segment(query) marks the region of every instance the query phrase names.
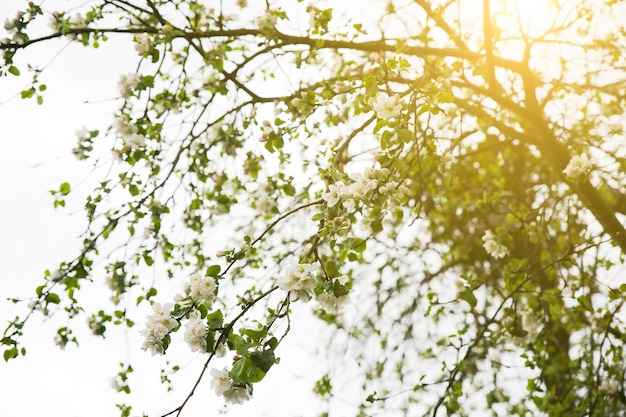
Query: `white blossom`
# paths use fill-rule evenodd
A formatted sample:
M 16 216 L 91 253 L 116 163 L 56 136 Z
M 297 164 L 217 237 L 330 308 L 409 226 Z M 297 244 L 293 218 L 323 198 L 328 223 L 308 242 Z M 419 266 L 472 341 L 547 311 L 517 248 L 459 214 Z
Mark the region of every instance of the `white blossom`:
M 342 296 L 336 297 L 332 294 L 325 293 L 321 293 L 316 297 L 316 301 L 321 305 L 323 309 L 330 313 L 334 314 L 341 310 L 343 306 L 350 303 L 350 299 L 349 295 Z
M 380 119 L 388 120 L 399 116 L 401 111 L 402 106 L 397 95 L 391 96 L 391 97 L 384 94 L 379 94 L 376 99 L 372 105 L 374 110 Z
M 144 136 L 137 133 L 135 133 L 128 136 L 124 139 L 125 142 L 128 147 L 134 150 L 140 150 L 144 148 L 145 147 L 146 139 Z
M 615 381 L 607 381 L 605 380 L 601 382 L 602 383 L 598 386 L 598 390 L 603 393 L 608 394 L 613 394 L 618 391 L 619 387 L 618 383 Z
M 211 388 L 213 389 L 216 395 L 221 396 L 226 392 L 232 388 L 232 380 L 228 374 L 227 369 L 218 370 L 220 369 L 211 369 L 211 375 L 213 378 L 210 383 Z
M 144 350 L 151 350 L 152 355 L 160 354 L 164 353 L 163 339 L 173 330 L 178 326 L 178 322 L 171 317 L 169 313 L 172 307 L 172 303 L 168 303 L 162 306 L 163 305 L 157 303 L 152 304 L 153 314 L 149 316 L 146 321 L 145 328 L 140 332 L 145 338 L 142 348 Z
M 129 120 L 124 116 L 118 116 L 114 118 L 113 126 L 112 126 L 116 134 L 123 136 L 133 134 L 137 132 L 137 127 L 133 124 L 129 123 Z
M 322 199 L 326 201 L 329 207 L 333 207 L 339 202 L 346 191 L 344 183 L 340 181 L 329 185 L 329 191 L 322 194 Z
M 4 23 L 4 29 L 10 34 L 14 34 L 17 30 L 14 21 L 7 18 Z
M 509 254 L 508 248 L 498 242 L 496 237 L 491 230 L 486 230 L 482 238 L 483 242 L 483 246 L 489 255 L 497 259 L 503 258 Z
M 228 350 L 226 345 L 223 341 L 222 343 L 219 343 L 215 349 L 215 355 L 217 358 L 221 358 L 225 356 Z
M 306 302 L 309 301 L 317 285 L 316 272 L 316 267 L 312 264 L 299 264 L 296 260 L 292 260 L 284 270 L 277 280 L 278 287 L 282 290 L 292 292 L 292 293 L 296 299 L 300 299 Z
M 342 202 L 342 207 L 349 212 L 354 212 L 356 209 L 356 202 L 354 199 L 350 199 Z
M 77 13 L 72 20 L 73 25 L 78 28 L 82 28 L 87 27 L 89 22 L 86 17 L 81 14 L 82 13 Z
M 90 137 L 90 133 L 88 129 L 87 128 L 83 126 L 81 129 L 75 131 L 75 134 L 79 140 L 79 141 L 83 139 L 88 138 Z
M 12 39 L 15 44 L 21 45 L 25 44 L 28 40 L 28 36 L 24 33 L 20 32 L 18 32 L 14 34 Z
M 265 14 L 261 15 L 257 20 L 259 30 L 264 31 L 274 31 L 277 23 L 277 15 L 273 14 L 268 10 Z
M 150 51 L 152 47 L 152 42 L 150 38 L 146 35 L 137 35 L 134 39 L 135 43 L 134 47 L 137 53 L 142 56 L 150 52 Z
M 586 154 L 579 155 L 572 157 L 567 166 L 563 171 L 569 181 L 577 182 L 586 178 L 589 174 L 593 166 L 591 162 Z
M 141 80 L 141 75 L 134 73 L 129 74 L 123 74 L 120 78 L 118 82 L 118 88 L 122 97 L 126 99 L 130 97 L 133 91 L 137 86 Z
M 250 395 L 247 389 L 240 387 L 232 387 L 226 391 L 222 394 L 226 402 L 236 404 L 242 404 L 250 399 Z
M 349 178 L 353 181 L 346 185 L 341 180 L 329 185 L 327 192 L 322 193 L 321 198 L 327 203 L 328 207 L 332 207 L 341 202 L 343 207 L 350 212 L 354 212 L 356 208 L 356 201 L 369 199 L 377 192 L 382 195 L 387 195 L 399 188 L 398 183 L 394 181 L 388 181 L 390 174 L 389 170 L 385 168 L 379 170 L 370 168 L 365 170 L 364 173 L 350 173 Z
M 194 311 L 190 316 L 186 326 L 184 337 L 185 342 L 188 344 L 192 352 L 207 352 L 207 345 L 206 336 L 208 332 L 208 327 L 197 311 Z
M 354 182 L 349 186 L 349 190 L 350 196 L 356 199 L 361 199 L 378 188 L 379 183 L 376 179 L 372 179 L 367 175 L 363 175 L 359 173 L 354 173 L 349 176 Z M 368 175 L 372 175 L 373 171 L 370 171 Z
M 394 181 L 389 181 L 378 189 L 379 193 L 384 194 L 389 194 L 393 192 L 398 187 L 398 183 Z
M 199 303 L 203 303 L 210 305 L 213 303 L 216 297 L 215 295 L 216 285 L 214 278 L 210 277 L 204 277 L 199 274 L 192 274 L 186 286 L 185 293 L 191 298 L 193 302 Z

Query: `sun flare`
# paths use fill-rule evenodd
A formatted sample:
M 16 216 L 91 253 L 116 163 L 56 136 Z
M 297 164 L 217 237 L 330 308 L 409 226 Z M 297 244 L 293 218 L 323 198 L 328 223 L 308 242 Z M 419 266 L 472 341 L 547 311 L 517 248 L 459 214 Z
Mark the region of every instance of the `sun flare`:
M 491 6 L 491 16 L 498 30 L 499 51 L 511 58 L 520 58 L 523 53 L 526 41 L 535 41 L 544 37 L 557 22 L 559 11 L 558 6 L 554 0 L 493 0 Z
M 518 28 L 526 37 L 535 38 L 544 35 L 554 24 L 558 13 L 558 9 L 553 0 L 499 0 L 505 7 L 509 8 L 518 21 Z

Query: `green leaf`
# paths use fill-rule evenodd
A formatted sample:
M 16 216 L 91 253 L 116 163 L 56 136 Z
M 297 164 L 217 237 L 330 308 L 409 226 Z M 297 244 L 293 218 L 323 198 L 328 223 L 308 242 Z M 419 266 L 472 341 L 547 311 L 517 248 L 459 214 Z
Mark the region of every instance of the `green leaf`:
M 17 347 L 13 347 L 4 351 L 4 360 L 8 362 L 9 360 L 14 358 L 18 356 L 18 351 Z
M 459 298 L 467 302 L 472 308 L 477 306 L 477 299 L 473 292 L 473 291 L 470 287 L 466 287 L 464 290 L 459 293 Z
M 254 366 L 261 369 L 265 374 L 269 370 L 276 360 L 274 353 L 274 351 L 270 349 L 270 350 L 252 352 L 250 355 L 250 360 Z
M 259 330 L 251 329 L 246 329 L 244 330 L 244 334 L 249 337 L 252 341 L 258 342 L 259 341 L 267 336 L 267 329 L 264 328 Z
M 277 136 L 273 139 L 272 140 L 272 146 L 276 149 L 282 149 L 284 145 L 284 141 L 281 136 Z
M 34 96 L 35 92 L 36 91 L 32 88 L 30 89 L 21 91 L 21 98 L 24 99 L 32 98 Z
M 129 193 L 133 196 L 137 196 L 139 193 L 140 192 L 139 189 L 136 184 L 131 184 L 129 187 Z
M 75 289 L 80 289 L 79 278 L 75 276 L 71 277 L 67 276 L 69 277 L 64 278 L 63 283 L 65 285 L 66 289 L 77 288 Z
M 63 182 L 59 187 L 59 191 L 62 195 L 66 195 L 70 193 L 71 189 L 71 187 L 69 183 L 67 182 Z
M 271 347 L 269 348 L 275 349 L 278 345 L 278 341 L 276 337 L 271 337 L 265 344 L 265 345 Z
M 8 72 L 13 75 L 15 76 L 19 76 L 20 74 L 20 72 L 18 68 L 12 65 L 12 66 L 9 67 Z
M 247 354 L 250 345 L 247 343 L 243 337 L 234 333 L 230 333 L 228 337 L 228 345 L 231 350 L 235 350 L 239 355 L 243 355 Z
M 146 294 L 146 298 L 149 299 L 154 296 L 157 295 L 157 289 L 153 287 L 151 287 Z
M 386 126 L 387 126 L 387 121 L 383 119 L 379 119 L 376 124 L 373 130 L 374 135 L 375 134 L 381 129 Z
M 324 213 L 316 213 L 316 214 L 312 216 L 311 220 L 314 221 L 319 221 L 324 219 L 325 217 Z
M 215 277 L 215 278 L 219 277 L 219 276 L 221 270 L 221 266 L 219 265 L 212 265 L 208 267 L 206 272 L 206 276 Z
M 200 303 L 202 304 L 196 305 L 196 309 L 200 312 L 201 317 L 204 318 L 207 316 L 208 312 L 208 308 L 205 303 Z
M 432 106 L 430 104 L 426 103 L 421 106 L 420 107 L 418 111 L 417 116 L 421 116 L 420 115 L 430 111 L 432 110 Z
M 332 386 L 331 381 L 328 375 L 329 374 L 326 374 L 316 382 L 313 391 L 322 397 L 329 395 L 332 391 Z
M 154 259 L 146 252 L 144 252 L 142 256 L 147 266 L 152 266 L 154 262 Z
M 388 149 L 392 144 L 391 140 L 392 132 L 388 130 L 384 130 L 381 136 L 380 143 L 382 149 Z
M 61 300 L 60 299 L 59 295 L 58 295 L 55 293 L 50 293 L 48 294 L 47 294 L 45 299 L 47 303 L 55 304 L 59 304 Z
M 333 295 L 336 297 L 340 297 L 345 295 L 349 293 L 348 289 L 344 286 L 345 285 L 340 284 L 338 280 L 333 281 Z
M 358 238 L 354 238 L 349 240 L 349 247 L 353 250 L 358 253 L 362 253 L 365 251 L 366 247 L 366 242 L 364 239 Z
M 455 99 L 454 100 L 454 96 L 450 93 L 445 91 L 439 91 L 435 96 L 435 100 L 439 103 L 443 104 L 448 103 L 453 103 Z
M 215 336 L 215 332 L 207 332 L 205 339 L 206 341 L 207 348 L 207 352 L 214 352 L 215 350 L 216 339 Z
M 46 287 L 46 285 L 42 285 L 36 288 L 36 293 L 39 298 L 43 293 L 43 291 Z
M 247 382 L 246 379 L 246 375 L 247 371 L 251 364 L 247 358 L 240 358 L 234 362 L 232 368 L 229 373 L 229 374 L 233 380 L 239 382 L 239 381 L 243 382 Z
M 221 328 L 223 325 L 223 314 L 221 310 L 214 311 L 216 312 L 211 313 L 206 316 L 207 322 L 210 329 L 214 329 Z
M 331 278 L 339 276 L 340 274 L 336 264 L 331 260 L 330 260 L 326 262 L 325 267 L 325 271 L 327 275 Z
M 284 184 L 282 188 L 286 195 L 290 196 L 294 196 L 296 194 L 296 190 L 294 186 L 290 184 Z
M 414 138 L 415 137 L 412 131 L 408 129 L 404 128 L 405 129 L 397 129 L 396 132 L 398 139 L 405 143 L 407 143 L 411 142 Z

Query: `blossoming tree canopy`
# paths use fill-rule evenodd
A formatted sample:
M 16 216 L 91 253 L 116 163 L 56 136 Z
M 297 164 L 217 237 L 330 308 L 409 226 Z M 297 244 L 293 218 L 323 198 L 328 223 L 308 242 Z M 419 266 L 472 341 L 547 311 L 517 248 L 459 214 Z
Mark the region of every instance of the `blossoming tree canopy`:
M 612 0 L 535 0 L 533 14 L 524 12 L 527 3 L 492 0 L 374 0 L 363 2 L 298 1 L 234 2 L 136 0 L 30 3 L 5 22 L 0 76 L 32 78 L 20 96 L 45 104 L 45 69 L 27 63 L 34 45 L 76 43 L 94 49 L 115 35 L 135 47 L 136 72 L 120 72 L 116 105 L 106 126 L 77 127 L 76 158 L 108 166 L 83 205 L 88 224 L 81 249 L 45 273 L 31 300 L 13 300 L 21 310 L 3 332 L 4 357 L 6 361 L 27 354 L 21 338 L 33 313 L 68 315 L 71 324 L 56 331 L 59 346 L 78 341 L 72 329 L 86 322 L 95 335 L 105 337 L 113 326 L 128 326 L 145 338 L 133 348 L 168 357 L 172 344 L 183 344 L 206 361 L 184 402 L 168 414 L 182 415 L 200 380 L 211 377 L 210 388 L 228 404 L 254 400 L 254 389 L 279 362 L 281 344 L 301 322 L 291 321 L 294 311 L 306 311 L 329 327 L 319 349 L 339 344 L 351 354 L 341 362 L 347 381 L 330 369 L 312 388 L 329 402 L 348 396 L 355 415 L 466 415 L 489 409 L 495 415 L 620 415 L 626 412 L 624 384 L 624 253 L 626 249 L 626 118 L 626 5 Z M 85 302 L 80 289 L 105 281 L 112 301 L 96 306 Z M 57 208 L 72 200 L 71 185 L 61 179 L 59 188 L 51 191 Z M 129 416 L 132 397 L 120 410 Z M 164 289 L 174 287 L 179 294 L 170 298 Z

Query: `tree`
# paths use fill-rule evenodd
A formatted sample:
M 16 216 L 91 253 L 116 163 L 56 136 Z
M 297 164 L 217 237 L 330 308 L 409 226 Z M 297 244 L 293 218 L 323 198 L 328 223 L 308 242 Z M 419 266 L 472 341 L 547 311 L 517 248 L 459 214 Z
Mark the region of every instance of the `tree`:
M 61 38 L 93 49 L 115 35 L 133 42 L 138 56 L 137 72 L 120 76 L 119 105 L 109 128 L 80 130 L 75 156 L 108 169 L 83 206 L 88 223 L 80 253 L 48 271 L 27 311 L 8 324 L 3 339 L 5 361 L 27 353 L 19 341 L 33 312 L 86 318 L 94 335 L 105 337 L 112 326 L 144 325 L 144 350 L 167 356 L 171 344 L 184 343 L 207 360 L 197 379 L 209 378 L 209 367 L 227 351 L 234 356 L 225 370 L 210 370 L 214 391 L 230 403 L 246 402 L 271 368 L 279 366 L 280 344 L 290 332 L 292 311 L 309 309 L 328 326 L 327 344 L 338 343 L 350 353 L 345 365 L 362 391 L 355 415 L 472 415 L 475 411 L 495 415 L 605 416 L 626 414 L 623 307 L 626 282 L 620 276 L 626 250 L 626 165 L 625 161 L 626 33 L 624 3 L 608 0 L 499 1 L 495 0 L 394 0 L 362 2 L 234 2 L 105 0 L 54 11 L 32 3 L 4 24 L 10 37 L 1 42 L 0 75 L 15 78 L 30 70 L 33 85 L 21 92 L 22 98 L 45 102 L 45 71 L 19 64 L 31 46 Z M 104 272 L 113 301 L 106 305 L 86 306 L 79 291 Z M 330 370 L 313 387 L 322 398 L 341 394 Z M 55 206 L 64 207 L 72 186 L 63 182 L 53 193 Z M 57 330 L 57 344 L 77 342 L 69 325 Z M 162 288 L 177 284 L 181 293 L 170 300 L 161 297 Z M 146 320 L 134 306 L 148 303 L 154 311 Z M 186 399 L 167 415 L 183 415 L 194 385 Z

